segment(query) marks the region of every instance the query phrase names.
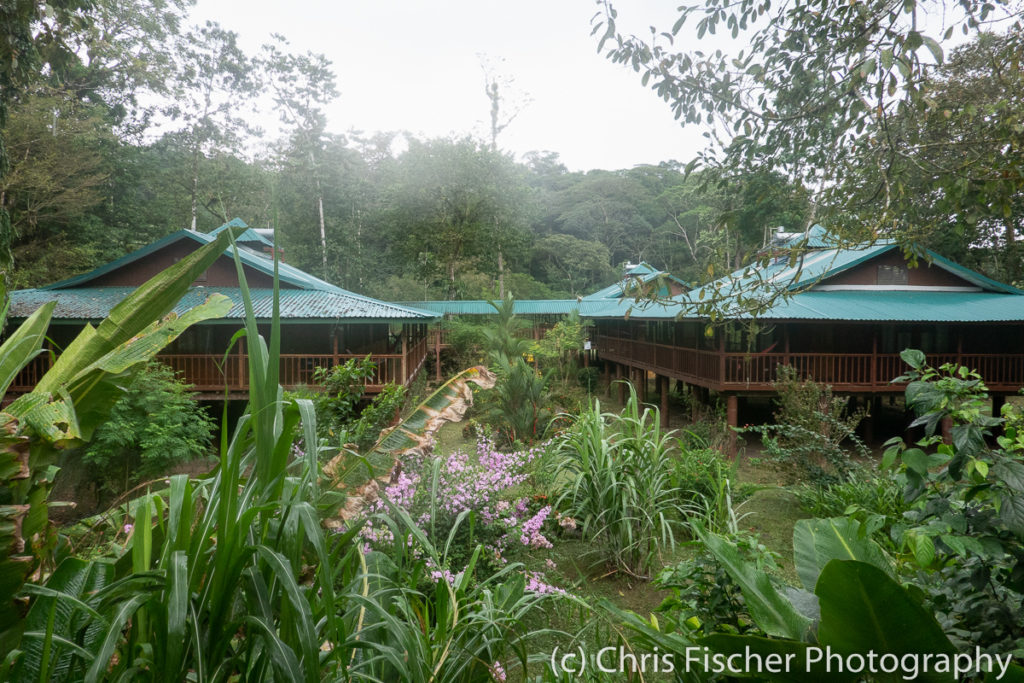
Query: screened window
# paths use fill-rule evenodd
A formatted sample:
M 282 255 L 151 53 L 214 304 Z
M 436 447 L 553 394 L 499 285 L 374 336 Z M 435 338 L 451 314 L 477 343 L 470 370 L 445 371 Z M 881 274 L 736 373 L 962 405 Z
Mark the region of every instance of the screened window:
M 880 265 L 877 270 L 877 285 L 908 285 L 908 269 L 904 266 L 898 266 Z

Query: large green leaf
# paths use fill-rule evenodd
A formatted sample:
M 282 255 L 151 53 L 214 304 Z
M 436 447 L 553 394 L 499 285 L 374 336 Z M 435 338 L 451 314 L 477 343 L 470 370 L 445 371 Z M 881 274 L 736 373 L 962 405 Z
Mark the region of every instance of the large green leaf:
M 48 302 L 31 314 L 8 338 L 0 347 L 0 398 L 4 395 L 13 380 L 25 365 L 37 355 L 40 350 L 56 303 Z
M 811 624 L 811 620 L 798 612 L 773 584 L 768 574 L 742 559 L 735 545 L 724 538 L 696 527 L 698 534 L 705 545 L 739 586 L 742 592 L 751 616 L 760 628 L 770 635 L 798 640 L 803 640 Z
M 18 420 L 7 420 L 3 427 L 31 437 L 29 476 L 9 487 L 11 507 L 3 510 L 14 539 L 36 536 L 33 548 L 47 549 L 51 532 L 47 517 L 47 500 L 58 449 L 88 437 L 122 392 L 116 380 L 154 355 L 190 324 L 226 312 L 224 298 L 216 298 L 180 317 L 169 314 L 197 277 L 224 252 L 232 236 L 226 230 L 213 242 L 204 246 L 146 282 L 111 310 L 110 314 L 96 329 L 88 324 L 58 358 L 33 391 L 10 404 L 6 412 Z M 34 568 L 38 559 L 23 553 L 20 543 L 0 545 L 0 615 L 11 615 L 24 576 Z M 53 306 L 45 306 L 26 321 L 25 331 L 16 346 L 4 347 L 12 354 L 10 359 L 0 359 L 0 380 L 9 377 L 24 358 L 29 357 Z M 16 644 L 16 634 L 8 634 L 6 619 L 0 635 L 0 658 Z
M 93 595 L 109 583 L 113 574 L 113 566 L 109 563 L 69 558 L 64 560 L 47 582 L 44 590 L 34 589 L 38 594 L 26 618 L 26 634 L 22 643 L 24 654 L 12 673 L 12 681 L 24 681 L 39 680 L 44 664 L 54 678 L 66 678 L 75 656 L 75 651 L 47 638 L 46 633 L 71 641 L 79 640 L 78 633 L 92 617 L 98 616 L 89 602 Z
M 864 561 L 893 576 L 893 568 L 888 558 L 880 546 L 867 536 L 860 522 L 851 518 L 801 519 L 794 526 L 793 542 L 796 571 L 805 588 L 810 591 L 814 591 L 821 570 L 833 559 Z
M 36 391 L 54 394 L 58 387 L 65 384 L 112 351 L 141 333 L 145 329 L 171 312 L 191 285 L 230 245 L 231 231 L 225 230 L 212 242 L 196 250 L 140 286 L 112 309 L 106 319 L 95 329 L 87 326 L 59 357 L 37 386 Z
M 808 649 L 812 647 L 811 643 L 780 639 L 772 639 L 749 635 L 716 634 L 700 639 L 699 643 L 724 656 L 739 655 L 735 661 L 740 664 L 739 669 L 720 672 L 732 677 L 765 679 L 773 681 L 786 681 L 794 683 L 817 683 L 824 680 L 833 681 L 857 680 L 860 675 L 830 670 L 824 661 L 816 661 L 818 657 L 813 658 L 813 663 L 808 664 Z M 761 658 L 749 657 L 748 653 Z
M 818 643 L 841 654 L 890 653 L 900 656 L 904 654 L 953 654 L 955 650 L 932 614 L 912 599 L 908 592 L 881 569 L 861 561 L 831 560 L 821 572 L 815 591 L 819 598 L 821 618 L 818 630 Z M 952 675 L 924 671 L 917 680 L 926 681 L 952 681 Z M 903 680 L 898 672 L 888 676 L 877 673 L 876 680 Z
M 342 482 L 344 486 L 352 486 L 371 478 L 389 474 L 399 454 L 429 450 L 432 446 L 434 433 L 446 422 L 460 420 L 474 398 L 469 383 L 474 383 L 483 388 L 492 388 L 495 382 L 495 376 L 485 366 L 475 366 L 459 373 L 440 387 L 426 399 L 406 418 L 394 428 L 385 433 L 357 465 L 345 452 L 331 460 L 323 469 L 327 475 Z

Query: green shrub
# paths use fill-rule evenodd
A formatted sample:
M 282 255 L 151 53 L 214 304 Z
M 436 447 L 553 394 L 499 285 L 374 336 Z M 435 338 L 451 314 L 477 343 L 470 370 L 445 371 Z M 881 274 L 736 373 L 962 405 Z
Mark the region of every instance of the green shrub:
M 382 388 L 381 392 L 363 409 L 359 417 L 354 423 L 352 429 L 354 440 L 361 451 L 373 446 L 379 438 L 381 431 L 392 422 L 406 399 L 407 392 L 404 386 L 389 384 Z
M 666 618 L 672 628 L 697 635 L 710 635 L 716 633 L 765 635 L 753 621 L 747 608 L 743 593 L 739 586 L 715 555 L 698 542 L 698 551 L 694 558 L 663 569 L 655 579 L 655 586 L 670 592 L 658 608 L 658 615 Z M 730 537 L 743 561 L 752 565 L 761 573 L 778 571 L 777 556 L 765 547 L 754 535 L 739 533 Z M 684 626 L 683 622 L 694 618 L 697 622 Z
M 677 489 L 688 510 L 700 516 L 705 526 L 716 531 L 727 531 L 735 519 L 734 498 L 731 482 L 735 477 L 736 465 L 718 451 L 708 448 L 687 448 L 680 439 L 678 454 L 674 457 L 670 476 L 672 485 Z
M 376 366 L 369 355 L 362 359 L 350 359 L 343 364 L 328 368 L 318 367 L 314 369 L 313 381 L 323 389 L 319 392 L 310 392 L 304 396 L 312 399 L 317 413 L 318 425 L 322 435 L 332 434 L 344 429 L 347 424 L 355 418 L 358 407 L 365 393 L 365 380 L 373 376 Z
M 980 375 L 967 368 L 948 363 L 938 368 L 930 367 L 921 351 L 905 350 L 900 356 L 912 369 L 897 381 L 907 381 L 906 401 L 917 416 L 911 426 L 923 425 L 926 437 L 909 446 L 899 438 L 890 439 L 883 457 L 882 468 L 891 469 L 908 507 L 891 531 L 906 571 L 927 597 L 924 604 L 934 610 L 946 634 L 963 650 L 973 651 L 975 645 L 989 652 L 1024 652 L 1024 463 L 1021 459 L 1021 416 L 1013 405 L 1004 406 L 1004 418 L 989 417 L 989 395 Z M 938 431 L 946 417 L 951 421 L 951 443 L 944 443 Z M 1002 424 L 1005 433 L 996 437 L 991 431 Z
M 150 362 L 136 375 L 112 410 L 109 419 L 98 428 L 90 445 L 84 452 L 83 461 L 92 471 L 101 488 L 109 493 L 120 494 L 136 483 L 160 476 L 175 464 L 198 458 L 208 454 L 214 422 L 196 402 L 189 385 L 177 379 L 172 369 L 158 362 Z
M 578 311 L 574 310 L 545 332 L 544 337 L 533 345 L 533 352 L 540 358 L 542 363 L 554 365 L 559 381 L 568 382 L 575 367 L 579 354 L 583 349 L 587 334 L 586 327 L 592 325 L 591 321 L 581 321 Z
M 903 489 L 897 481 L 891 477 L 877 474 L 864 468 L 853 468 L 844 480 L 828 483 L 820 486 L 812 484 L 799 486 L 793 489 L 803 511 L 816 518 L 842 517 L 853 517 L 881 532 L 875 539 L 885 544 L 893 524 L 902 519 L 903 513 L 910 508 L 903 498 Z
M 448 344 L 447 353 L 457 368 L 461 369 L 482 363 L 486 352 L 487 339 L 484 333 L 485 324 L 477 320 L 463 320 L 456 317 L 442 322 L 443 329 L 446 331 Z
M 776 401 L 775 424 L 749 427 L 746 431 L 760 434 L 766 455 L 800 479 L 823 483 L 841 480 L 851 467 L 851 453 L 845 445 L 848 440 L 857 456 L 867 456 L 867 448 L 854 432 L 866 413 L 862 410 L 847 412 L 848 398 L 833 396 L 831 387 L 808 380 L 799 380 L 795 369 L 788 366 L 779 366 L 776 381 L 772 384 L 777 393 Z

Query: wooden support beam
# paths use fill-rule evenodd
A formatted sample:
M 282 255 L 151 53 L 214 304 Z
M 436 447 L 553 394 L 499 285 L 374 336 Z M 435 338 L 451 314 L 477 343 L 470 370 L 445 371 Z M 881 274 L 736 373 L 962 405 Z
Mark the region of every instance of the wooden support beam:
M 727 395 L 727 422 L 729 429 L 727 452 L 727 456 L 734 457 L 737 453 L 737 433 L 733 428 L 738 427 L 738 396 L 731 393 Z
M 1001 417 L 1001 411 L 1005 401 L 1005 395 L 1001 394 L 995 394 L 991 395 L 992 409 L 991 413 L 993 417 L 997 418 Z
M 404 386 L 408 381 L 408 342 L 409 326 L 403 324 L 402 328 L 401 339 L 401 382 Z
M 435 378 L 437 382 L 442 382 L 441 365 L 441 329 L 438 325 L 435 330 Z
M 660 384 L 660 394 L 661 404 L 660 408 L 661 422 L 661 427 L 667 429 L 669 426 L 669 378 L 666 376 L 659 376 L 658 380 Z
M 720 386 L 726 382 L 726 362 L 725 351 L 726 347 L 725 342 L 725 328 L 721 327 L 715 332 L 719 335 L 718 344 L 719 363 L 718 374 L 718 385 Z
M 952 444 L 952 434 L 951 432 L 953 425 L 952 417 L 948 415 L 941 420 L 941 432 L 943 443 L 948 444 L 946 445 Z

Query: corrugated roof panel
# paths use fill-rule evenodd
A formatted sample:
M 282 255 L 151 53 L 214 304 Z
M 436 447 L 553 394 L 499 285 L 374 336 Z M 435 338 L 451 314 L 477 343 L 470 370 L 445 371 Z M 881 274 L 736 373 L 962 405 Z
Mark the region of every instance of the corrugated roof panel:
M 514 310 L 517 315 L 565 315 L 575 310 L 584 315 L 589 310 L 603 304 L 603 302 L 588 302 L 585 298 L 581 301 L 576 299 L 561 299 L 557 300 L 514 300 Z M 399 302 L 403 306 L 407 306 L 446 315 L 492 315 L 496 313 L 495 309 L 487 300 L 459 300 L 451 301 L 435 300 L 431 301 L 415 301 Z
M 432 320 L 436 314 L 334 291 L 286 289 L 280 291 L 280 314 L 283 319 L 309 319 L 318 318 L 344 320 Z M 21 289 L 11 293 L 10 317 L 25 318 L 47 301 L 57 301 L 53 319 L 96 320 L 106 317 L 114 306 L 135 289 L 130 287 L 98 287 L 60 290 Z M 245 314 L 240 288 L 222 288 L 192 287 L 175 308 L 179 314 L 201 303 L 210 294 L 216 292 L 227 296 L 235 303 L 225 318 L 232 319 L 243 319 Z M 251 293 L 254 311 L 258 318 L 269 319 L 272 313 L 273 289 L 252 289 Z
M 658 280 L 661 277 L 679 284 L 686 288 L 690 287 L 688 283 L 663 271 L 658 271 L 645 262 L 631 267 L 620 281 L 599 290 L 583 297 L 583 300 L 594 300 L 620 298 L 638 281 L 645 285 Z
M 236 236 L 236 242 L 241 243 L 258 243 L 266 246 L 273 247 L 273 242 L 251 228 L 241 219 L 236 217 L 230 221 L 209 232 L 208 235 L 215 237 L 221 232 L 226 229 L 234 227 L 247 229 Z
M 763 320 L 819 320 L 879 322 L 1024 322 L 1024 296 L 993 292 L 905 291 L 838 290 L 834 291 L 804 291 L 779 300 L 771 309 L 758 317 Z M 638 305 L 628 301 L 609 302 L 599 309 L 589 312 L 593 318 L 624 318 L 628 309 L 630 319 L 645 320 L 699 319 L 693 303 L 680 299 L 674 303 Z M 740 313 L 733 317 L 749 320 L 750 314 Z

